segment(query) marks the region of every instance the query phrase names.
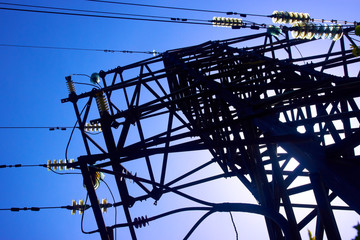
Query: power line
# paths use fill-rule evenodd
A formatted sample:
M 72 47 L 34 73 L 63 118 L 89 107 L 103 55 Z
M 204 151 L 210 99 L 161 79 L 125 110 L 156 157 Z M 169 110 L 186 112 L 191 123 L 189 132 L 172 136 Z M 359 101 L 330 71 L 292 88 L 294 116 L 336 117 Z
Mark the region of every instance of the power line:
M 48 129 L 50 131 L 60 130 L 61 131 L 66 131 L 67 129 L 71 129 L 74 127 L 55 127 L 39 126 L 0 126 L 0 129 Z M 75 127 L 78 128 L 79 130 L 79 127 Z M 92 127 L 87 127 L 90 128 Z
M 114 12 L 102 11 L 88 10 L 69 8 L 52 7 L 40 5 L 17 4 L 14 3 L 0 2 L 1 6 L 2 5 L 18 6 L 25 7 L 38 8 L 54 10 L 60 10 L 71 11 L 89 13 L 94 13 L 107 14 L 129 16 L 142 17 L 155 18 L 172 20 L 173 19 L 178 19 L 184 21 L 189 21 L 187 20 L 195 21 L 199 21 L 208 22 L 207 20 L 193 19 L 177 18 L 165 16 L 160 16 L 148 15 L 138 14 L 124 13 Z
M 55 167 L 55 166 L 60 168 L 65 166 L 66 167 L 68 163 L 63 164 L 61 163 L 57 164 L 56 163 L 52 164 L 23 164 L 5 165 L 0 165 L 0 169 L 3 168 L 13 168 L 30 167 L 42 167 L 46 168 L 56 174 L 61 175 L 81 175 L 81 173 L 73 172 L 75 173 L 63 173 L 55 171 L 51 168 Z M 72 166 L 73 167 L 75 168 L 76 167 Z
M 101 3 L 106 3 L 123 5 L 136 6 L 146 7 L 157 8 L 169 9 L 176 10 L 195 11 L 200 12 L 215 13 L 219 14 L 234 15 L 239 15 L 243 17 L 246 17 L 247 15 L 251 16 L 266 17 L 272 17 L 268 15 L 255 14 L 239 13 L 231 11 L 224 11 L 212 10 L 200 9 L 188 8 L 178 7 L 164 6 L 158 5 L 142 4 L 136 3 L 118 2 L 114 1 L 96 0 L 86 0 L 89 1 Z
M 0 10 L 18 11 L 36 13 L 41 13 L 54 14 L 75 16 L 92 17 L 100 18 L 117 19 L 126 20 L 149 21 L 153 22 L 174 23 L 180 23 L 189 24 L 204 25 L 211 26 L 218 21 L 211 20 L 179 18 L 171 17 L 156 16 L 133 14 L 128 14 L 108 12 L 103 12 L 101 13 L 124 15 L 136 16 L 145 17 L 152 17 L 150 18 L 128 17 L 113 16 L 107 15 L 99 15 L 78 13 L 55 11 L 47 11 L 32 9 L 24 9 L 14 8 L 0 7 Z M 68 11 L 74 11 L 91 12 L 91 13 L 100 11 L 81 10 L 77 9 L 61 8 L 50 7 L 19 4 L 15 4 L 17 5 L 33 7 L 37 7 L 49 9 L 62 10 L 66 9 Z M 260 27 L 264 27 L 264 24 L 257 24 L 253 22 L 248 22 L 253 25 L 249 26 L 248 27 L 246 23 L 241 25 L 242 26 L 234 27 L 232 25 L 232 29 L 249 28 L 258 30 Z M 14 5 L 7 3 L 0 3 L 1 4 L 10 5 Z M 148 54 L 154 54 L 154 52 L 145 52 Z M 240 14 L 240 16 L 246 16 L 246 14 Z M 136 53 L 133 50 L 132 53 Z M 118 3 L 117 1 L 113 3 Z M 232 14 L 237 14 L 236 12 Z
M 86 14 L 78 13 L 65 12 L 55 11 L 47 11 L 31 9 L 24 9 L 14 8 L 0 7 L 0 10 L 17 11 L 23 12 L 40 13 L 55 14 L 60 15 L 77 16 L 88 17 L 101 18 L 114 19 L 127 20 L 148 21 L 153 22 L 174 23 L 194 24 L 199 25 L 212 25 L 212 21 L 211 20 L 204 22 L 206 20 L 196 20 L 202 22 L 188 21 L 187 19 L 173 18 L 169 19 L 171 20 L 159 19 L 140 18 L 130 17 L 121 17 L 117 16 L 101 15 Z
M 90 0 L 86 0 L 89 1 L 103 3 L 117 4 L 121 5 L 138 6 L 144 7 L 159 8 L 177 10 L 196 11 L 200 12 L 217 13 L 225 14 L 229 12 L 214 10 L 197 9 L 189 8 L 176 7 L 164 6 L 157 5 L 143 4 L 136 3 L 118 2 L 114 1 Z
M 21 164 L 15 164 L 13 165 L 0 165 L 0 168 L 11 168 L 15 167 L 13 168 L 26 167 L 47 167 L 47 165 L 45 164 L 27 164 L 29 165 Z
M 30 210 L 31 211 L 40 211 L 42 209 L 57 209 L 70 207 L 72 206 L 60 206 L 58 207 L 27 207 L 19 208 L 15 207 L 9 208 L 1 208 L 0 211 L 11 211 L 15 212 L 24 211 Z
M 66 130 L 68 128 L 74 128 L 72 127 L 53 127 L 37 126 L 0 126 L 0 129 L 49 129 L 50 131 L 53 130 L 57 129 L 58 130 Z
M 46 46 L 25 45 L 11 44 L 6 44 L 0 43 L 0 46 L 7 47 L 14 47 L 31 48 L 46 49 L 65 50 L 69 50 L 88 51 L 93 51 L 109 53 L 132 53 L 151 54 L 161 54 L 161 52 L 151 51 L 144 51 L 124 50 L 116 50 L 100 49 L 82 48 L 66 47 Z
M 58 130 L 65 131 L 68 129 L 72 129 L 75 127 L 62 127 L 56 126 L 58 127 L 42 126 L 0 126 L 0 129 L 48 129 L 49 131 L 53 131 Z M 91 129 L 96 128 L 95 126 L 91 125 L 87 126 L 84 126 L 84 128 L 87 133 L 91 133 Z M 79 125 L 74 128 L 80 129 Z M 96 130 L 94 131 L 98 131 L 100 130 Z
M 26 207 L 20 208 L 16 207 L 6 208 L 0 208 L 0 211 L 10 211 L 14 212 L 25 211 L 36 211 L 54 209 L 65 209 L 74 211 L 79 210 L 83 211 L 83 212 L 91 207 L 91 205 L 89 205 L 85 203 L 86 204 L 77 204 L 62 206 L 57 206 L 39 207 Z M 109 203 L 107 204 L 100 204 L 101 207 L 105 207 L 108 208 L 113 206 L 113 204 Z

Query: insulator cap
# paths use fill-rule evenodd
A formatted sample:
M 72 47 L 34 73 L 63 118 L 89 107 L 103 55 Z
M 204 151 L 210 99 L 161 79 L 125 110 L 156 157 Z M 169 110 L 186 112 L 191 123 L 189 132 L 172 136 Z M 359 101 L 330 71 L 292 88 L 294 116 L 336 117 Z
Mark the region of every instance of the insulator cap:
M 61 158 L 59 161 L 59 170 L 63 170 L 64 168 L 63 160 Z
M 50 172 L 51 169 L 56 170 L 59 168 L 59 170 L 68 170 L 68 163 L 69 163 L 68 159 L 63 160 L 61 159 L 59 160 L 53 160 L 53 162 L 50 161 L 52 160 L 48 160 L 47 163 L 47 168 Z M 74 159 L 72 159 L 72 164 L 74 161 Z M 72 170 L 74 170 L 74 168 L 69 168 Z
M 285 24 L 287 23 L 292 24 L 302 22 L 308 23 L 310 20 L 310 16 L 308 13 L 304 13 L 281 11 L 274 11 L 272 15 L 272 19 L 273 23 Z
M 76 214 L 76 207 L 77 205 L 76 200 L 72 200 L 72 208 L 73 206 L 71 213 L 72 215 Z
M 102 172 L 95 172 L 91 174 L 91 177 L 94 185 L 93 186 L 95 190 L 99 188 L 98 187 L 100 186 L 100 180 L 102 180 L 106 177 L 105 176 Z M 84 183 L 83 185 L 86 190 L 86 186 Z
M 133 223 L 136 229 L 137 228 L 141 228 L 147 226 L 145 225 L 149 225 L 149 221 L 146 215 L 145 217 L 143 216 L 140 217 L 134 218 L 134 222 Z
M 50 163 L 51 165 L 51 160 L 48 160 L 47 163 L 47 168 L 49 172 L 51 168 Z
M 86 123 L 85 130 L 87 132 L 94 132 L 92 131 L 98 132 L 102 132 L 101 125 L 100 123 L 95 124 L 93 125 L 89 123 Z
M 75 93 L 75 87 L 73 81 L 72 82 L 71 78 L 66 78 L 66 82 L 68 90 L 70 94 L 73 93 Z
M 97 93 L 96 92 L 95 99 L 96 97 L 96 101 L 98 108 L 100 114 L 104 114 L 103 113 L 108 111 L 109 110 L 108 108 L 108 104 L 103 92 L 102 91 Z
M 107 199 L 105 198 L 103 199 L 102 200 L 102 211 L 103 213 L 107 213 Z
M 313 23 L 295 23 L 293 27 L 292 34 L 293 38 L 310 39 L 314 39 L 312 38 L 318 39 L 322 38 L 323 39 L 330 39 L 334 41 L 339 40 L 343 35 L 343 30 L 342 26 L 338 24 L 336 25 L 328 25 L 324 24 L 316 25 Z
M 238 18 L 233 18 L 217 17 L 213 17 L 213 18 L 212 22 L 214 27 L 241 27 L 243 24 L 242 19 Z
M 78 205 L 79 209 L 79 214 L 83 214 L 84 212 L 84 205 L 85 205 L 83 200 L 79 200 L 79 207 Z
M 75 159 L 70 159 L 70 163 L 74 163 L 75 161 Z M 74 170 L 75 169 L 71 167 L 70 170 Z
M 100 82 L 100 77 L 98 73 L 93 73 L 90 77 L 90 79 L 91 83 L 96 84 Z

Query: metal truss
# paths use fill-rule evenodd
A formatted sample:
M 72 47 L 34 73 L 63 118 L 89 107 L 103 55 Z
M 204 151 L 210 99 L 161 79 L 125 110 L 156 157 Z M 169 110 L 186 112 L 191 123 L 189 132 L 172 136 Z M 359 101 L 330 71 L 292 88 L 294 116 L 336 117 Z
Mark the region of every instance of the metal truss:
M 162 217 L 184 211 L 206 211 L 185 237 L 186 240 L 205 218 L 215 212 L 245 212 L 264 215 L 269 239 L 301 239 L 299 232 L 316 218 L 316 239 L 323 239 L 325 232 L 328 239 L 340 239 L 340 234 L 332 210 L 355 211 L 360 214 L 360 174 L 359 153 L 354 150 L 360 145 L 359 112 L 360 80 L 358 72 L 352 77 L 353 69 L 359 70 L 359 60 L 346 45 L 355 44 L 351 36 L 354 28 L 346 28 L 342 40 L 327 42 L 330 46 L 325 53 L 297 58 L 297 47 L 315 42 L 308 40 L 290 40 L 287 32 L 278 37 L 265 33 L 214 42 L 209 42 L 196 46 L 168 51 L 162 55 L 139 62 L 99 73 L 104 87 L 78 95 L 74 92 L 61 102 L 73 102 L 87 154 L 79 157 L 74 165 L 81 168 L 99 230 L 102 239 L 113 239 L 113 228 L 128 227 L 132 237 L 136 239 L 135 228 Z M 217 179 L 230 177 L 239 179 L 256 199 L 258 204 L 210 202 L 206 199 L 199 199 L 185 193 L 181 190 Z M 94 171 L 102 171 L 114 176 L 122 201 L 113 205 L 122 206 L 126 219 L 125 223 L 106 227 L 93 185 L 92 175 Z M 132 206 L 150 198 L 158 200 L 166 193 L 173 193 L 193 201 L 197 207 L 178 209 L 148 218 L 131 218 L 130 210 Z M 213 157 L 209 161 L 172 180 L 167 180 L 168 162 L 173 154 L 208 149 Z M 100 123 L 103 133 L 103 139 L 96 139 L 86 133 L 85 125 L 92 105 L 96 98 L 100 116 L 91 120 L 91 124 Z M 179 185 L 178 183 L 200 170 L 205 169 L 216 161 L 224 173 Z M 147 173 L 143 176 L 134 176 L 125 166 L 128 162 L 146 161 Z M 292 196 L 311 191 L 316 198 L 316 204 L 295 203 Z M 143 193 L 135 196 L 130 196 L 125 179 L 131 179 Z M 154 171 L 152 159 L 155 155 L 161 158 L 161 173 Z M 295 208 L 306 208 L 312 211 L 300 220 L 296 215 Z M 78 112 L 77 102 L 82 99 L 87 99 L 87 106 L 83 115 Z M 337 206 L 331 203 L 338 196 L 349 206 Z M 295 160 L 299 165 L 288 171 L 288 164 Z M 130 128 L 134 129 L 138 139 L 133 140 Z M 293 187 L 293 183 L 300 179 L 304 183 Z M 249 43 L 258 42 L 252 47 L 243 47 Z

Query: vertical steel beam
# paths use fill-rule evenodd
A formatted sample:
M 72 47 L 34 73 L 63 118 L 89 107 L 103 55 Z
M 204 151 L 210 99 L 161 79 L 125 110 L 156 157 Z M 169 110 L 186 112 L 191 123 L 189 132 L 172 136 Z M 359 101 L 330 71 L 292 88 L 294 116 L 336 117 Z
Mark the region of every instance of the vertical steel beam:
M 75 101 L 72 101 L 74 108 L 77 119 L 78 125 L 79 123 L 79 128 L 81 131 L 81 133 L 85 147 L 87 154 L 87 155 L 91 155 L 91 154 L 88 142 L 86 136 L 84 132 L 84 123 L 81 118 L 81 113 L 79 111 L 77 104 L 77 100 L 73 100 Z M 76 94 L 75 93 L 71 93 L 70 96 L 76 96 Z M 89 104 L 92 99 L 91 97 L 88 102 L 88 104 Z M 90 106 L 86 106 L 88 107 Z
M 310 179 L 313 186 L 314 194 L 316 199 L 321 220 L 324 226 L 326 234 L 329 240 L 339 240 L 341 239 L 340 235 L 330 204 L 328 197 L 326 193 L 325 187 L 323 183 L 319 174 L 313 173 L 314 174 L 310 174 Z
M 289 195 L 287 193 L 281 169 L 276 155 L 277 147 L 275 144 L 268 144 L 268 148 L 270 159 L 272 163 L 273 173 L 273 183 L 279 185 L 280 194 L 283 201 L 284 207 L 287 217 L 292 235 L 296 239 L 300 240 L 301 239 L 296 221 L 295 215 L 292 207 Z
M 94 185 L 89 168 L 88 168 L 86 160 L 83 158 L 79 157 L 78 160 L 80 164 L 80 167 L 83 178 L 84 183 L 86 187 L 89 197 L 93 211 L 96 222 L 98 226 L 100 235 L 102 240 L 113 240 L 113 236 L 112 229 L 108 229 L 105 224 L 99 203 L 94 187 Z M 90 157 L 91 153 L 84 130 L 84 124 L 81 118 L 81 114 L 79 111 L 77 104 L 77 100 L 75 100 L 76 92 L 70 94 L 70 99 L 74 99 L 72 101 L 79 126 L 87 154 Z M 91 96 L 88 102 L 87 105 L 88 108 L 92 98 Z
M 316 228 L 315 235 L 317 240 L 322 240 L 324 236 L 324 226 L 320 216 L 318 216 L 316 220 Z
M 102 240 L 113 240 L 113 237 L 112 230 L 107 228 L 105 224 L 101 210 L 97 196 L 96 191 L 95 193 L 94 185 L 89 168 L 88 168 L 86 160 L 83 158 L 79 157 L 78 159 L 83 177 L 84 183 L 86 187 L 89 197 L 97 225 L 98 226 L 100 235 Z
M 104 138 L 108 151 L 109 156 L 110 154 L 110 159 L 112 167 L 115 172 L 122 173 L 124 172 L 124 168 L 120 165 L 119 158 L 116 157 L 116 153 L 117 149 L 115 143 L 113 134 L 111 128 L 111 121 L 110 116 L 108 112 L 102 112 L 101 115 L 101 120 L 100 120 Z M 115 179 L 121 199 L 123 203 L 123 208 L 127 222 L 132 223 L 132 221 L 129 209 L 134 203 L 132 198 L 129 195 L 127 186 L 124 178 L 119 177 L 115 175 Z M 129 227 L 130 233 L 133 240 L 137 239 L 133 224 L 130 224 Z

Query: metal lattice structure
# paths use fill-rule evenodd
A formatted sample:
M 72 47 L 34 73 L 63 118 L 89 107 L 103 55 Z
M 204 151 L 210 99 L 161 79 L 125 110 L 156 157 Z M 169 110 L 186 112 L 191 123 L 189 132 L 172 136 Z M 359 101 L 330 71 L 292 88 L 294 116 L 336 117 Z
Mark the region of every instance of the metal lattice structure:
M 164 195 L 171 192 L 188 199 L 201 206 L 176 211 L 200 210 L 207 212 L 185 236 L 177 236 L 187 238 L 206 217 L 215 212 L 245 212 L 264 215 L 269 239 L 301 239 L 299 231 L 316 218 L 316 239 L 323 239 L 325 232 L 328 239 L 341 239 L 332 210 L 355 211 L 360 214 L 360 174 L 359 153 L 355 150 L 360 144 L 360 123 L 359 99 L 360 95 L 359 58 L 347 49 L 348 43 L 355 44 L 351 37 L 354 27 L 344 28 L 344 36 L 338 41 L 328 41 L 329 47 L 327 52 L 307 57 L 294 58 L 297 46 L 325 40 L 290 39 L 288 33 L 278 37 L 265 33 L 214 42 L 209 42 L 196 46 L 168 51 L 156 57 L 132 64 L 99 73 L 104 87 L 77 95 L 74 90 L 62 102 L 73 102 L 87 154 L 80 157 L 73 166 L 81 169 L 102 240 L 113 239 L 113 228 L 128 227 L 132 237 L 136 239 L 135 227 L 155 220 L 161 216 L 131 219 L 131 207 L 147 199 L 159 200 Z M 186 188 L 216 179 L 229 177 L 238 179 L 254 196 L 259 204 L 209 202 L 205 199 L 199 199 L 182 192 Z M 104 221 L 93 184 L 92 174 L 97 170 L 113 175 L 122 201 L 113 205 L 122 206 L 126 219 L 125 223 L 109 226 Z M 208 149 L 213 157 L 207 162 L 170 181 L 167 180 L 168 162 L 172 154 Z M 222 174 L 181 185 L 176 183 L 215 162 L 222 168 Z M 100 116 L 91 120 L 92 124 L 101 123 L 103 139 L 97 139 L 87 134 L 85 124 L 96 99 Z M 125 166 L 128 162 L 142 161 L 146 162 L 147 174 L 135 177 Z M 315 205 L 294 203 L 292 196 L 311 191 L 317 200 Z M 135 196 L 130 194 L 125 179 L 131 179 L 142 192 Z M 161 159 L 161 170 L 159 174 L 154 171 L 151 158 L 156 155 Z M 311 210 L 302 220 L 296 216 L 294 208 L 307 208 Z M 78 102 L 84 98 L 88 101 L 83 117 L 78 109 Z M 337 206 L 331 202 L 338 196 L 349 206 Z M 290 161 L 295 161 L 299 164 L 292 170 L 286 170 Z M 138 135 L 137 140 L 132 140 L 130 132 L 132 127 Z M 301 178 L 304 183 L 293 188 L 292 183 Z M 150 120 L 159 124 L 149 126 L 143 123 Z M 262 43 L 251 47 L 245 46 L 256 41 Z M 161 217 L 177 212 L 164 213 Z

